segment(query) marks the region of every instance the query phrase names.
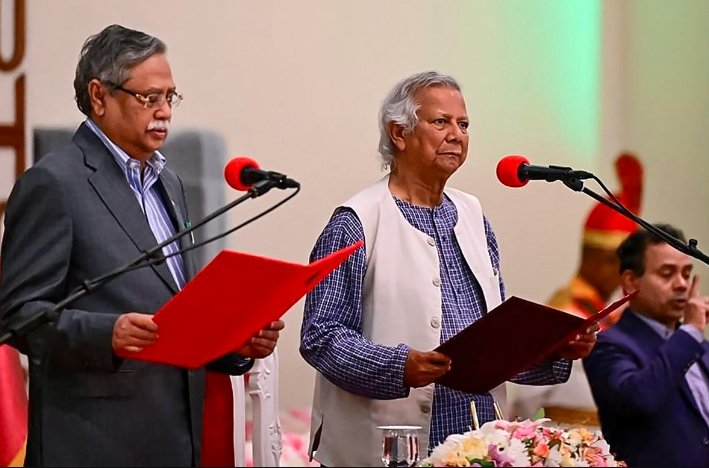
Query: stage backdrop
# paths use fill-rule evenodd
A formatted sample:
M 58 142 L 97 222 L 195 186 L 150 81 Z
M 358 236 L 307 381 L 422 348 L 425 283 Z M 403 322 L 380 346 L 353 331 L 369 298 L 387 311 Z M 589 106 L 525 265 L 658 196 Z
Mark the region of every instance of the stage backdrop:
M 84 39 L 109 24 L 118 23 L 157 35 L 167 42 L 175 80 L 186 99 L 173 118 L 175 128 L 209 128 L 224 134 L 231 156 L 250 155 L 266 168 L 284 172 L 303 183 L 300 197 L 228 239 L 231 248 L 303 263 L 336 204 L 382 176 L 376 154 L 378 137 L 377 114 L 380 102 L 395 82 L 412 73 L 433 69 L 453 75 L 462 83 L 472 124 L 469 159 L 450 184 L 478 195 L 498 235 L 508 293 L 540 301 L 575 271 L 582 222 L 592 200 L 561 185 L 536 182 L 517 190 L 502 187 L 493 175 L 497 161 L 508 153 L 524 153 L 535 163 L 565 165 L 596 172 L 612 189 L 618 188 L 610 164 L 620 150 L 635 150 L 647 167 L 643 216 L 649 220 L 675 223 L 709 252 L 709 154 L 709 30 L 706 26 L 709 3 L 703 0 L 631 0 L 623 1 L 581 0 L 435 1 L 413 0 L 332 2 L 323 0 L 297 2 L 212 0 L 204 3 L 185 0 L 67 0 L 59 1 L 27 0 L 27 47 L 21 67 L 0 78 L 0 123 L 14 121 L 13 85 L 18 74 L 26 74 L 27 140 L 30 155 L 30 129 L 39 126 L 76 126 L 83 118 L 74 104 L 72 83 L 78 54 Z M 285 316 L 287 327 L 280 345 L 282 402 L 283 409 L 310 404 L 314 374 L 297 352 L 302 301 Z M 0 149 L 0 198 L 6 198 L 14 179 L 12 150 Z M 0 47 L 4 57 L 11 53 L 11 0 L 2 0 Z M 276 193 L 230 214 L 234 224 L 277 197 Z M 225 187 L 230 199 L 237 195 Z M 706 266 L 697 269 L 707 277 Z

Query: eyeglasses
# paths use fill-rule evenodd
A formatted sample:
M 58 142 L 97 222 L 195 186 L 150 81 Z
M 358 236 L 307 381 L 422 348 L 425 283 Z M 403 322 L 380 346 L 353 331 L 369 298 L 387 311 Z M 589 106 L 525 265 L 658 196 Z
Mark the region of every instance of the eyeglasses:
M 178 107 L 183 100 L 183 95 L 176 91 L 170 91 L 165 94 L 163 93 L 153 93 L 145 95 L 127 89 L 120 85 L 109 83 L 114 89 L 122 91 L 133 96 L 143 104 L 144 108 L 158 108 L 162 106 L 165 101 L 173 108 Z

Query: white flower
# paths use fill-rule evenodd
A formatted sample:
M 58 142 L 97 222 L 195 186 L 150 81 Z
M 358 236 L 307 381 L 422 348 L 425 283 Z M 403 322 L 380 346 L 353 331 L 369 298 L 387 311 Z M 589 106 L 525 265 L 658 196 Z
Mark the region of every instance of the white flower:
M 536 421 L 493 421 L 485 424 L 477 430 L 449 436 L 443 443 L 434 449 L 430 457 L 423 459 L 420 466 L 469 466 L 472 461 L 487 463 L 523 466 L 571 467 L 588 467 L 592 463 L 602 466 L 625 466 L 624 463 L 616 461 L 610 451 L 610 447 L 599 432 L 592 432 L 583 427 L 566 430 L 541 425 L 548 420 Z
M 509 441 L 509 446 L 506 450 L 506 455 L 510 457 L 513 461 L 513 466 L 519 467 L 524 466 L 530 466 L 531 462 L 528 455 L 528 450 L 526 446 L 518 439 L 513 439 Z
M 443 464 L 445 459 L 449 457 L 451 453 L 459 453 L 463 440 L 467 437 L 464 435 L 455 434 L 450 436 L 441 444 L 436 447 L 432 452 L 429 459 L 435 466 L 439 466 Z
M 555 448 L 550 449 L 549 453 L 545 462 L 544 466 L 549 467 L 558 467 L 562 466 L 562 460 L 563 458 L 557 447 L 553 447 Z

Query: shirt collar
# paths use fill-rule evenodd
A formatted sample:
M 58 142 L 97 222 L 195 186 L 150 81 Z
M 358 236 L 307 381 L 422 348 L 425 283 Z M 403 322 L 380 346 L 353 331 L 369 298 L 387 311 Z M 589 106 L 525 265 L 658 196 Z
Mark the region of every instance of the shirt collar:
M 90 129 L 95 133 L 111 153 L 118 164 L 125 172 L 127 168 L 139 161 L 134 158 L 132 158 L 123 150 L 108 138 L 108 136 L 88 117 L 85 122 Z M 158 175 L 162 172 L 166 164 L 166 159 L 159 151 L 155 151 L 145 163 Z
M 674 332 L 661 323 L 649 318 L 635 312 L 631 312 L 641 320 L 645 323 L 659 335 L 664 339 L 668 339 Z

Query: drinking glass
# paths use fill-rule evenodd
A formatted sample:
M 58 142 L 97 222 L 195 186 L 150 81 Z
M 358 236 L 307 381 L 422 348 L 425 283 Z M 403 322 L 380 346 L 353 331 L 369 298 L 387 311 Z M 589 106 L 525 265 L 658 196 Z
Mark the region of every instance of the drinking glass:
M 418 430 L 420 430 L 422 426 L 396 425 L 394 426 L 381 426 L 377 427 L 382 431 L 382 454 L 381 459 L 385 467 L 414 467 L 419 460 Z

